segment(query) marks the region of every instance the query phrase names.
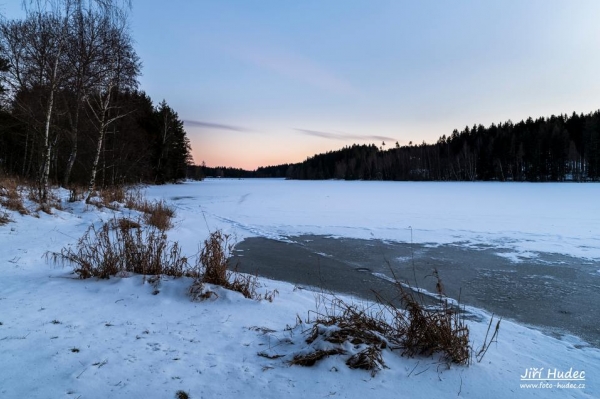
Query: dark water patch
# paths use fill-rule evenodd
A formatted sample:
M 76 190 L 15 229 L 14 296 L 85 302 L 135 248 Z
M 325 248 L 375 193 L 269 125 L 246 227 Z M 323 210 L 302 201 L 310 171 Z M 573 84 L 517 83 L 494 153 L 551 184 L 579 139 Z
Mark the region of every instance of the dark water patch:
M 600 348 L 600 329 L 597 322 L 600 317 L 600 272 L 600 262 L 554 254 L 533 254 L 513 262 L 507 257 L 497 255 L 508 251 L 486 246 L 475 248 L 453 245 L 432 246 L 385 241 L 311 236 L 290 237 L 284 242 L 263 238 L 247 238 L 235 247 L 243 253 L 235 252 L 233 257 L 240 262 L 238 270 L 304 286 L 312 286 L 328 291 L 345 293 L 370 300 L 376 300 L 375 291 L 386 298 L 397 298 L 398 292 L 393 283 L 377 275 L 391 279 L 395 278 L 434 293 L 436 281 L 432 276 L 432 270 L 437 269 L 442 280 L 446 295 L 461 302 L 519 322 L 541 327 L 545 332 L 555 335 L 566 332 L 580 337 Z

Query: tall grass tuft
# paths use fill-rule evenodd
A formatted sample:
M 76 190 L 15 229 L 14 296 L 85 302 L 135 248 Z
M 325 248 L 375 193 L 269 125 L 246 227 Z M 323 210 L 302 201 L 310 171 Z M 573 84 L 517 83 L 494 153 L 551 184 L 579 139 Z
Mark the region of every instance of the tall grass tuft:
M 45 255 L 56 263 L 69 263 L 75 265 L 74 272 L 82 279 L 93 277 L 103 278 L 130 273 L 149 275 L 166 275 L 178 277 L 188 274 L 189 270 L 187 258 L 181 255 L 179 244 L 169 242 L 164 232 L 156 228 L 141 229 L 139 223 L 123 219 L 116 219 L 109 223 L 105 223 L 98 229 L 94 226 L 90 227 L 74 248 L 63 248 L 60 253 L 50 252 Z
M 426 306 L 422 301 L 417 299 L 412 289 L 396 281 L 396 285 L 400 293 L 406 312 L 405 314 L 396 316 L 401 330 L 404 332 L 402 342 L 404 353 L 408 356 L 422 355 L 430 356 L 436 353 L 441 353 L 446 361 L 458 364 L 469 364 L 470 358 L 469 329 L 459 308 L 449 303 L 448 298 L 444 295 L 442 283 L 437 271 L 434 270 L 433 275 L 437 280 L 436 286 L 437 290 L 437 306 L 431 307 Z
M 21 193 L 19 189 L 19 183 L 16 179 L 12 178 L 2 178 L 0 181 L 0 205 L 9 210 L 16 211 L 23 215 L 28 214 L 28 212 L 24 205 L 23 200 Z
M 288 363 L 292 365 L 312 366 L 318 361 L 330 355 L 346 355 L 348 348 L 355 348 L 356 353 L 348 356 L 345 363 L 348 367 L 369 370 L 373 376 L 385 367 L 383 356 L 383 350 L 400 350 L 402 354 L 410 357 L 438 355 L 441 362 L 468 365 L 471 360 L 471 345 L 469 339 L 469 329 L 459 307 L 449 303 L 443 292 L 443 286 L 438 273 L 434 270 L 433 275 L 437 280 L 437 305 L 428 307 L 422 299 L 410 285 L 396 280 L 401 306 L 378 295 L 378 303 L 369 305 L 348 303 L 334 296 L 331 300 L 322 294 L 318 297 L 317 308 L 315 312 L 310 313 L 306 323 L 312 323 L 312 328 L 304 330 L 308 347 L 300 350 Z M 477 355 L 478 362 L 497 335 L 499 323 L 494 334 L 490 340 L 486 340 Z
M 198 264 L 196 267 L 198 276 L 190 288 L 190 293 L 193 299 L 205 299 L 210 298 L 212 294 L 204 290 L 204 284 L 211 284 L 221 286 L 227 289 L 242 293 L 247 298 L 257 300 L 265 299 L 272 302 L 278 291 L 267 292 L 263 295 L 256 292 L 259 285 L 257 276 L 249 275 L 240 273 L 235 269 L 230 271 L 228 260 L 233 246 L 229 241 L 229 236 L 225 234 L 221 231 L 217 230 L 210 235 L 205 241 L 199 256 Z
M 148 224 L 157 228 L 162 231 L 165 231 L 169 229 L 173 226 L 172 220 L 175 216 L 175 212 L 172 208 L 167 205 L 165 201 L 160 201 L 156 202 L 150 203 L 144 208 L 144 221 Z

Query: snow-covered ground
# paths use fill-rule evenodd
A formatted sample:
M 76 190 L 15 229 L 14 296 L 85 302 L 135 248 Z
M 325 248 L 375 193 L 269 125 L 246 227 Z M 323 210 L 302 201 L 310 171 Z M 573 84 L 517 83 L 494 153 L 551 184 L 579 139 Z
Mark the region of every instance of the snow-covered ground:
M 559 340 L 511 322 L 502 321 L 498 343 L 493 345 L 481 363 L 448 368 L 431 358 L 405 358 L 388 351 L 383 354 L 388 367 L 372 378 L 367 371 L 347 369 L 342 358 L 331 357 L 311 368 L 286 365 L 285 358 L 271 360 L 256 354 L 264 351 L 285 354 L 303 346 L 301 328 L 285 329 L 316 308 L 317 294 L 282 282 L 262 280 L 263 290 L 279 290 L 274 302 L 256 302 L 220 289 L 217 299 L 192 303 L 187 295 L 190 279 L 164 279 L 158 295 L 152 295 L 153 287 L 141 277 L 77 280 L 68 269 L 46 263 L 43 254 L 75 243 L 90 224 L 113 218 L 113 211 L 95 209 L 76 202 L 50 216 L 40 212 L 40 218 L 10 213 L 14 222 L 0 227 L 0 398 L 172 398 L 179 389 L 189 393 L 191 398 L 276 397 L 375 397 L 380 398 L 511 397 L 600 397 L 600 352 L 569 336 Z M 393 183 L 389 182 L 297 182 L 277 180 L 218 180 L 147 188 L 148 198 L 166 198 L 177 210 L 175 227 L 169 231 L 170 239 L 181 243 L 186 254 L 193 255 L 210 230 L 221 229 L 241 239 L 248 236 L 282 237 L 304 233 L 408 241 L 412 240 L 434 244 L 458 242 L 473 246 L 490 245 L 520 253 L 550 252 L 600 259 L 600 184 L 575 184 Z M 483 311 L 484 321 L 469 321 L 472 341 L 477 348 L 483 341 L 489 318 Z M 585 380 L 555 381 L 568 370 L 583 372 Z M 530 367 L 541 372 L 528 375 L 537 381 L 520 381 Z M 568 383 L 584 388 L 565 388 Z M 539 384 L 535 389 L 521 384 Z

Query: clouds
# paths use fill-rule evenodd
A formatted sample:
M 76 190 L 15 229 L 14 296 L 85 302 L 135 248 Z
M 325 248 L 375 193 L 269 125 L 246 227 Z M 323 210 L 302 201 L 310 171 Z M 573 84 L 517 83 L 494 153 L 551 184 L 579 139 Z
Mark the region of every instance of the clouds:
M 311 60 L 296 54 L 286 52 L 270 53 L 263 50 L 262 51 L 246 52 L 244 55 L 247 60 L 257 65 L 306 84 L 338 94 L 351 94 L 356 91 L 350 84 Z
M 253 43 L 245 42 L 243 46 L 236 44 L 230 44 L 223 47 L 222 50 L 234 57 L 244 62 L 288 78 L 297 82 L 309 85 L 315 88 L 339 95 L 354 95 L 358 93 L 357 89 L 348 81 L 342 78 L 330 69 L 297 52 L 286 49 L 274 47 L 261 43 Z
M 226 130 L 230 131 L 239 132 L 252 132 L 253 130 L 248 128 L 230 125 L 224 124 L 214 123 L 202 121 L 188 120 L 184 120 L 184 125 L 191 127 L 207 128 L 212 129 Z
M 335 140 L 342 140 L 346 141 L 355 140 L 362 140 L 391 141 L 397 141 L 394 138 L 385 136 L 373 135 L 355 135 L 343 133 L 335 133 L 327 132 L 305 129 L 295 128 L 294 130 L 302 134 L 312 136 Z

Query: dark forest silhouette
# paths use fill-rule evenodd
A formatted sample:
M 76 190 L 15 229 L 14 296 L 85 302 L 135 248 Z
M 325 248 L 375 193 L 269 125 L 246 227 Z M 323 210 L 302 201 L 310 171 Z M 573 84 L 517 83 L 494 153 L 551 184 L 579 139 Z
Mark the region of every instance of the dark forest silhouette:
M 339 150 L 316 155 L 300 163 L 259 168 L 253 172 L 229 168 L 205 168 L 205 174 L 209 176 L 238 177 L 286 177 L 290 179 L 396 180 L 401 181 L 528 181 L 536 182 L 561 181 L 598 181 L 600 177 L 600 110 L 586 115 L 580 114 L 553 116 L 548 118 L 528 119 L 515 124 L 510 121 L 485 127 L 481 125 L 466 127 L 461 131 L 456 130 L 448 137 L 442 136 L 436 143 L 402 146 L 397 143 L 393 148 L 385 149 L 385 145 L 352 145 Z

